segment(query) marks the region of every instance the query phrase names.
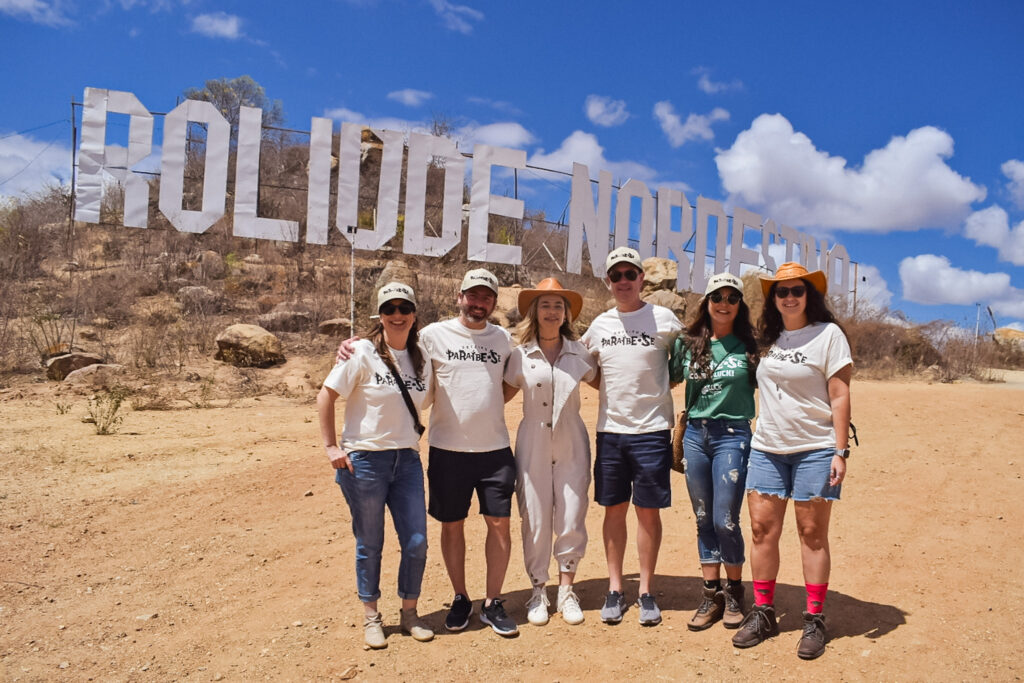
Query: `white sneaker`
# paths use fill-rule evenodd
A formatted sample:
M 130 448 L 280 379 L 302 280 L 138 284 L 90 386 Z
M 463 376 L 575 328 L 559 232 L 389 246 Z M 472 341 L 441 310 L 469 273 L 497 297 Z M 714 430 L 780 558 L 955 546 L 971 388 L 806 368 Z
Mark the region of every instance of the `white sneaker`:
M 571 585 L 566 586 L 560 585 L 558 590 L 557 607 L 558 611 L 560 611 L 565 622 L 571 625 L 576 625 L 584 622 L 584 616 L 577 597 Z
M 539 626 L 548 623 L 549 619 L 548 607 L 550 603 L 546 593 L 546 586 L 534 586 L 532 595 L 526 604 L 528 621 L 532 624 Z

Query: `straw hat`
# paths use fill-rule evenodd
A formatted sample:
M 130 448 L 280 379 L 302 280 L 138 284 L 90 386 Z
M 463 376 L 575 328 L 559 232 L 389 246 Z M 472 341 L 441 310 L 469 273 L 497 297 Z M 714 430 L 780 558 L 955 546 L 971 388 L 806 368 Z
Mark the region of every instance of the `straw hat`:
M 583 304 L 582 296 L 577 292 L 563 288 L 556 278 L 551 277 L 543 280 L 533 289 L 525 289 L 520 292 L 518 298 L 518 309 L 521 315 L 525 316 L 532 302 L 540 296 L 547 294 L 554 294 L 562 296 L 568 300 L 570 308 L 570 321 L 575 320 L 581 311 Z
M 794 262 L 788 262 L 780 265 L 777 270 L 774 277 L 759 275 L 763 295 L 767 298 L 772 285 L 776 282 L 794 279 L 800 279 L 804 280 L 814 287 L 820 294 L 825 295 L 827 291 L 827 280 L 823 271 L 819 270 L 810 272 L 801 264 Z

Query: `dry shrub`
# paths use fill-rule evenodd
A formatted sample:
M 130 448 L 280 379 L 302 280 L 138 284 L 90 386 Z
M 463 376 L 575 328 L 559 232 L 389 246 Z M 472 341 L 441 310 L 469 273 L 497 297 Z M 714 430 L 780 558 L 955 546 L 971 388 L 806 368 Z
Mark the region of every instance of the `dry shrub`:
M 852 348 L 855 364 L 859 372 L 879 378 L 911 373 L 938 363 L 942 356 L 921 328 L 916 326 L 904 326 L 878 319 L 843 320 L 843 324 Z

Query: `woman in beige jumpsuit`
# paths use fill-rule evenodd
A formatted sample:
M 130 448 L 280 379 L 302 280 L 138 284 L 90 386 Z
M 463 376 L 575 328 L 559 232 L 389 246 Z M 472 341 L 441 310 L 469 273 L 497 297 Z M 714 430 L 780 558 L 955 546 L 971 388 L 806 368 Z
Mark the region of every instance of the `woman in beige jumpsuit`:
M 535 288 L 520 292 L 518 309 L 524 318 L 518 329 L 518 345 L 513 351 L 505 370 L 506 396 L 523 390 L 523 419 L 518 428 L 515 451 L 517 466 L 517 498 L 521 518 L 524 560 L 534 591 L 527 604 L 528 620 L 537 626 L 548 622 L 546 586 L 552 554 L 559 566 L 559 587 L 556 607 L 568 624 L 579 624 L 584 617 L 573 589 L 574 576 L 587 544 L 586 519 L 591 468 L 589 438 L 580 413 L 579 382 L 593 380 L 598 370 L 588 350 L 577 338 L 570 324 L 582 309 L 582 297 L 576 292 L 564 289 L 555 278 L 546 278 Z

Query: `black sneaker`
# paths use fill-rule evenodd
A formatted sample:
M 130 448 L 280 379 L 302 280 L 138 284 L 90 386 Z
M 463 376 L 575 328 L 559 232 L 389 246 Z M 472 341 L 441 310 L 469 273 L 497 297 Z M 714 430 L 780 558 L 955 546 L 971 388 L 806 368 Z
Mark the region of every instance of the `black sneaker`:
M 515 622 L 507 615 L 503 606 L 503 599 L 493 599 L 488 606 L 485 601 L 481 608 L 480 618 L 483 623 L 491 626 L 495 633 L 507 637 L 516 635 L 518 632 L 518 628 Z
M 813 614 L 803 611 L 803 619 L 804 623 L 802 636 L 798 646 L 798 656 L 802 659 L 808 660 L 817 658 L 824 653 L 827 636 L 823 614 Z
M 770 637 L 776 636 L 779 632 L 773 605 L 754 605 L 744 618 L 738 631 L 732 639 L 733 645 L 738 648 L 745 648 L 755 646 Z
M 461 594 L 456 594 L 452 602 L 451 607 L 445 621 L 445 626 L 446 630 L 454 632 L 461 631 L 467 627 L 473 610 L 473 606 L 468 596 Z

